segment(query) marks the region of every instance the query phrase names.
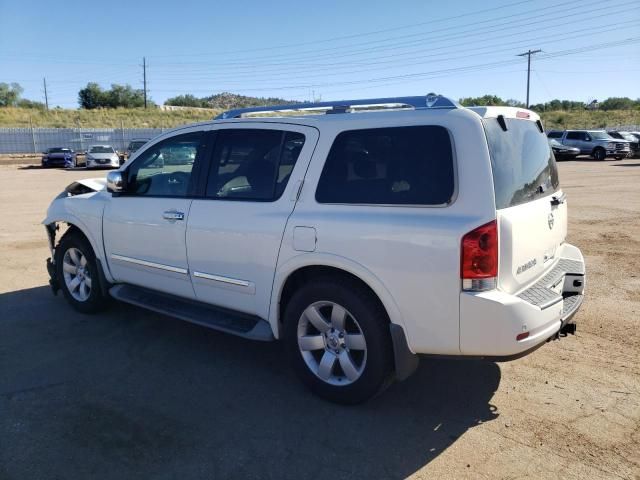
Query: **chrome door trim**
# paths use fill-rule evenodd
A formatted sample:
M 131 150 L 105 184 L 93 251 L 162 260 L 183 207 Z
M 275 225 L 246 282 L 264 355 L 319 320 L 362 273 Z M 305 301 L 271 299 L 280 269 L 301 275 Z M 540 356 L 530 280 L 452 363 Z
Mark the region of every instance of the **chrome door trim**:
M 243 280 L 227 277 L 200 272 L 194 270 L 193 275 L 195 277 L 205 279 L 228 284 L 250 288 L 251 282 Z
M 166 265 L 148 261 L 138 259 L 116 254 L 111 254 L 112 259 L 134 264 L 149 267 L 181 274 L 186 275 L 188 272 L 188 270 L 183 268 Z

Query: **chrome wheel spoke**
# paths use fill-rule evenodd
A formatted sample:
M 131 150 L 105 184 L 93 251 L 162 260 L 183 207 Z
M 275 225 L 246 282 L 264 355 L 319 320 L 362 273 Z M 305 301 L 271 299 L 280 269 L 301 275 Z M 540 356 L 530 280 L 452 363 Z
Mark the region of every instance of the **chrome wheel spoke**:
M 332 372 L 336 357 L 335 355 L 327 351 L 323 355 L 323 356 L 320 362 L 317 374 L 322 379 L 326 381 L 331 377 Z
M 77 272 L 77 267 L 70 263 L 65 261 L 63 261 L 63 271 L 67 273 L 74 274 L 74 276 Z
M 351 350 L 366 350 L 366 344 L 365 340 L 364 335 L 360 334 L 347 334 L 345 337 L 345 343 L 347 348 Z
M 325 319 L 320 312 L 318 307 L 312 305 L 305 310 L 304 314 L 308 320 L 319 332 L 323 333 L 330 329 L 330 325 Z
M 340 365 L 347 378 L 351 381 L 355 381 L 359 376 L 360 374 L 351 357 L 348 352 L 343 350 L 338 356 Z
M 331 326 L 337 330 L 342 331 L 345 329 L 346 310 L 342 307 L 340 305 L 334 304 L 332 308 L 331 317 Z
M 81 282 L 81 280 L 76 276 L 69 282 L 68 287 L 70 292 L 73 293 L 77 289 Z
M 84 299 L 88 297 L 88 288 L 85 281 L 81 281 L 80 283 L 79 292 L 82 298 Z
M 88 286 L 86 287 L 91 288 L 92 284 L 91 282 L 91 278 L 87 275 L 85 273 L 84 283 Z
M 325 348 L 325 344 L 322 335 L 306 335 L 308 336 L 299 337 L 298 342 L 300 349 L 304 351 L 309 351 L 320 350 Z
M 86 259 L 86 257 L 84 255 L 80 254 L 80 265 L 83 267 L 85 267 L 87 262 Z
M 78 266 L 80 263 L 79 253 L 77 249 L 73 248 L 68 249 L 69 256 L 74 265 Z

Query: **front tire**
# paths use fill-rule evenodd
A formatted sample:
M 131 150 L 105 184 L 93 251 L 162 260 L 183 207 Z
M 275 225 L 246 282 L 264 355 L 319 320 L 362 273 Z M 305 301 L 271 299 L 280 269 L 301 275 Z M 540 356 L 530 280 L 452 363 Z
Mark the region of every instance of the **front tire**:
M 297 374 L 307 387 L 322 398 L 341 404 L 357 404 L 367 400 L 383 390 L 390 382 L 393 369 L 393 356 L 388 317 L 376 298 L 360 284 L 354 281 L 338 277 L 325 277 L 305 285 L 295 292 L 286 307 L 284 318 L 284 340 L 288 358 Z
M 614 156 L 615 160 L 621 160 L 625 158 L 624 156 L 615 156 L 615 158 Z
M 94 313 L 103 309 L 107 299 L 102 292 L 96 257 L 87 239 L 77 231 L 70 231 L 64 235 L 56 249 L 55 262 L 58 283 L 66 299 L 75 310 L 84 313 Z
M 602 148 L 595 148 L 592 154 L 592 157 L 596 160 L 601 161 L 605 160 L 606 156 L 606 151 Z

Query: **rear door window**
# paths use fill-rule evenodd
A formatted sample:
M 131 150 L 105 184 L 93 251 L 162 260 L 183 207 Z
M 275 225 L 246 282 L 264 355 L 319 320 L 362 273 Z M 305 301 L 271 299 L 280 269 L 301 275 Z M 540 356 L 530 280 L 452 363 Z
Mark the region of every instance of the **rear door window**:
M 282 195 L 305 141 L 305 137 L 302 133 L 265 129 L 226 129 L 217 131 L 206 190 L 206 196 L 210 198 L 257 201 L 275 201 Z
M 321 203 L 391 205 L 444 205 L 450 203 L 454 194 L 454 169 L 451 139 L 447 130 L 440 126 L 410 126 L 347 131 L 340 133 L 334 141 L 321 174 L 316 193 L 316 200 Z

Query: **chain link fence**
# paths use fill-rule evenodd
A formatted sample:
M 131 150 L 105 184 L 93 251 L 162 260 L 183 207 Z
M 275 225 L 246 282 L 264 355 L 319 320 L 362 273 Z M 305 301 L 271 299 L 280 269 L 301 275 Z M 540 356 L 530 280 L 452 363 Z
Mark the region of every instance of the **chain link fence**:
M 56 147 L 70 148 L 79 153 L 85 152 L 89 146 L 96 144 L 107 144 L 113 146 L 116 150 L 124 151 L 132 139 L 151 139 L 162 133 L 165 129 L 155 128 L 27 128 L 0 128 L 0 154 L 36 154 L 44 151 L 49 148 Z

